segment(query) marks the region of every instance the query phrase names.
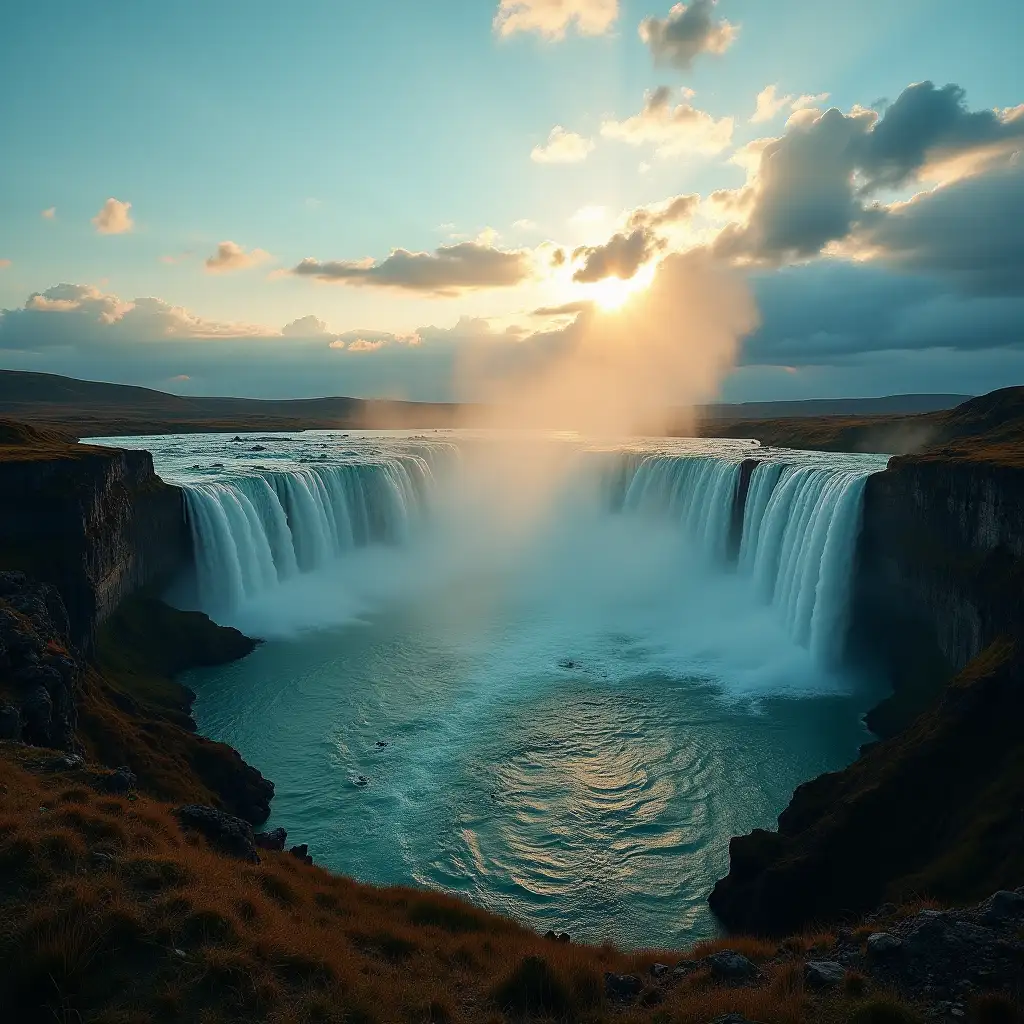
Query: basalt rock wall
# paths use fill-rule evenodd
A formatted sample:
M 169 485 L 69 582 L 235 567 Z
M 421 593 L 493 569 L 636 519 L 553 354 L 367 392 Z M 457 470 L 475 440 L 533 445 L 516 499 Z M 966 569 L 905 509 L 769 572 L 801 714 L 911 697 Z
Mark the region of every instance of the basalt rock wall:
M 163 483 L 155 474 L 149 452 L 69 445 L 56 451 L 30 451 L 0 460 L 0 568 L 27 570 L 34 578 L 56 586 L 67 609 L 72 644 L 87 653 L 93 649 L 97 629 L 129 595 L 164 584 L 190 558 L 190 541 L 185 521 L 182 491 Z

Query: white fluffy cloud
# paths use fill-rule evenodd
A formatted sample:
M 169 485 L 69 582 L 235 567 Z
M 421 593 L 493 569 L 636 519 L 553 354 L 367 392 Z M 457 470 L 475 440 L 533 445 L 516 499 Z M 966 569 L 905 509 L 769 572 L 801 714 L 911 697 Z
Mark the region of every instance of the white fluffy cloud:
M 383 261 L 376 263 L 371 259 L 356 261 L 321 261 L 308 257 L 290 271 L 296 276 L 313 278 L 322 282 L 362 286 L 391 288 L 444 296 L 452 296 L 468 290 L 515 286 L 528 279 L 532 275 L 533 261 L 529 253 L 523 250 L 502 250 L 483 242 L 463 242 L 448 246 L 441 246 L 432 253 L 396 249 Z
M 520 32 L 532 32 L 553 40 L 562 39 L 570 28 L 574 28 L 579 34 L 591 36 L 600 35 L 610 30 L 618 18 L 619 10 L 619 0 L 501 0 L 494 21 L 494 30 L 504 37 Z
M 722 54 L 732 45 L 738 35 L 739 27 L 724 19 L 716 20 L 713 16 L 717 0 L 693 0 L 689 5 L 678 3 L 673 6 L 666 18 L 647 17 L 641 23 L 639 29 L 641 39 L 648 47 L 656 64 L 666 65 L 682 70 L 689 70 L 697 56 L 703 53 Z
M 130 232 L 135 225 L 130 215 L 132 203 L 120 201 L 115 198 L 108 198 L 99 212 L 91 221 L 99 234 L 121 234 Z M 43 211 L 43 217 L 47 216 L 49 211 Z
M 531 159 L 538 163 L 577 163 L 585 160 L 594 147 L 594 142 L 557 124 L 551 131 L 545 143 L 534 148 L 531 153 Z
M 673 104 L 673 89 L 663 86 L 647 93 L 643 109 L 639 113 L 620 121 L 605 121 L 601 127 L 601 134 L 607 138 L 619 140 L 635 146 L 653 145 L 658 156 L 667 157 L 689 152 L 710 155 L 719 153 L 730 145 L 735 124 L 731 117 L 716 119 L 704 111 L 697 109 L 689 101 L 694 93 L 686 89 L 679 91 L 680 102 Z
M 327 323 L 313 315 L 308 315 L 288 323 L 282 328 L 281 333 L 284 337 L 307 338 L 329 336 L 331 333 Z
M 205 260 L 206 271 L 210 273 L 224 273 L 251 268 L 265 262 L 270 259 L 270 254 L 264 250 L 257 248 L 247 251 L 244 247 L 231 240 L 219 243 L 216 253 Z
M 0 310 L 0 349 L 34 350 L 54 346 L 86 346 L 100 342 L 148 342 L 162 339 L 250 337 L 265 333 L 261 328 L 251 325 L 208 320 L 155 297 L 140 297 L 133 300 L 125 300 L 91 285 L 61 283 L 42 292 L 32 293 L 20 309 Z
M 787 109 L 793 112 L 816 108 L 829 99 L 830 93 L 791 95 L 779 95 L 777 85 L 772 84 L 765 87 L 757 96 L 755 113 L 750 117 L 750 123 L 762 123 L 773 120 L 778 114 Z

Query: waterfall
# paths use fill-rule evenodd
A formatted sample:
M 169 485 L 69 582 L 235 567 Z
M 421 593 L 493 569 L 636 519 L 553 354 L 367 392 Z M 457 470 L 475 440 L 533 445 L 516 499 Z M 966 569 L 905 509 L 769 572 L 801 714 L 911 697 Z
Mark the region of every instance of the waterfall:
M 764 600 L 776 606 L 792 640 L 809 649 L 818 663 L 832 667 L 842 660 L 849 620 L 849 604 L 857 540 L 860 532 L 863 491 L 870 468 L 830 463 L 791 464 L 767 459 L 754 467 L 744 503 L 737 570 L 748 577 Z M 606 481 L 610 508 L 616 511 L 654 513 L 678 522 L 708 558 L 721 563 L 726 561 L 729 532 L 742 464 L 722 457 L 655 454 L 621 458 Z
M 651 455 L 629 463 L 616 482 L 622 488 L 621 499 L 613 504 L 627 512 L 648 512 L 665 513 L 679 523 L 681 528 L 696 539 L 704 550 L 713 558 L 724 559 L 727 549 L 733 506 L 739 482 L 740 464 L 713 457 L 661 455 Z
M 284 471 L 259 470 L 217 481 L 184 484 L 187 513 L 194 545 L 197 589 L 201 606 L 223 613 L 297 573 L 317 570 L 348 550 L 374 543 L 398 543 L 407 539 L 427 513 L 438 455 L 424 451 L 399 455 L 372 462 L 297 467 Z
M 764 601 L 774 605 L 791 638 L 827 667 L 841 662 L 848 627 L 850 592 L 866 477 L 881 465 L 869 461 L 769 452 L 744 479 L 743 460 L 750 452 L 723 453 L 646 451 L 602 453 L 599 472 L 586 478 L 600 484 L 601 506 L 616 514 L 660 517 L 674 523 L 711 565 L 734 568 Z M 201 606 L 221 615 L 297 574 L 317 571 L 350 550 L 373 544 L 403 544 L 413 537 L 429 512 L 438 474 L 459 460 L 457 445 L 433 442 L 372 451 L 341 453 L 345 461 L 291 464 L 286 468 L 238 466 L 218 479 L 183 484 L 194 545 L 196 582 Z

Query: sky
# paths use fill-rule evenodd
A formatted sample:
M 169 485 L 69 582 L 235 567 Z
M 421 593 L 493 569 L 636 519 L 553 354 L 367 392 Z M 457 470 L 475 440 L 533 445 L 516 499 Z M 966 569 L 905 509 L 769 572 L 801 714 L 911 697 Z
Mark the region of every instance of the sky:
M 363 4 L 323 0 L 288 6 L 261 0 L 151 4 L 54 0 L 10 6 L 0 21 L 0 366 L 140 384 L 182 394 L 300 397 L 341 394 L 432 400 L 482 397 L 468 364 L 513 377 L 573 348 L 595 323 L 612 324 L 634 360 L 644 361 L 655 314 L 660 351 L 677 326 L 681 345 L 700 346 L 682 277 L 707 266 L 742 283 L 757 313 L 736 319 L 737 346 L 699 395 L 737 401 L 933 392 L 978 393 L 1024 380 L 1024 63 L 1024 6 L 1014 0 L 863 0 L 859 4 L 745 0 L 457 0 Z

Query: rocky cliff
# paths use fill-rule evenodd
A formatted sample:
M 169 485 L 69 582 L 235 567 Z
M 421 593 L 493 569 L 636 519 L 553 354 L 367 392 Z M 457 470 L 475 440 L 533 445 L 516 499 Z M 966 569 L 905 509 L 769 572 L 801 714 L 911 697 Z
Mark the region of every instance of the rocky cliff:
M 858 648 L 882 666 L 893 682 L 894 696 L 869 715 L 868 724 L 881 735 L 893 735 L 930 704 L 945 683 L 1001 635 L 1016 635 L 1024 618 L 1021 584 L 1024 573 L 1024 469 L 1008 461 L 931 456 L 894 458 L 888 470 L 869 479 L 865 494 L 864 526 L 856 586 L 855 625 Z
M 162 585 L 189 557 L 189 537 L 184 517 L 182 492 L 161 482 L 154 472 L 151 456 L 147 452 L 98 448 L 70 443 L 74 439 L 43 436 L 8 423 L 0 425 L 0 568 L 23 570 L 57 588 L 67 609 L 72 643 L 87 653 L 94 648 L 96 630 L 126 598 L 144 588 Z

